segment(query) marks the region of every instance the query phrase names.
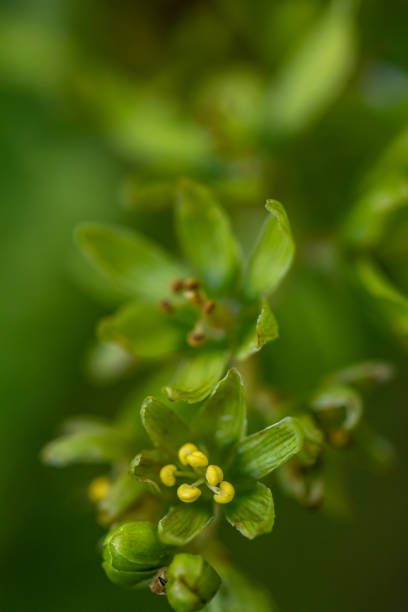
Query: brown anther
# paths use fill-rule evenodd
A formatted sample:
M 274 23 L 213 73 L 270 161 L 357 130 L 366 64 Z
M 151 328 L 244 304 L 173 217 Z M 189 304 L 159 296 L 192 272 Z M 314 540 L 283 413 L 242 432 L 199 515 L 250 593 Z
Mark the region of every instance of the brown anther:
M 190 278 L 184 281 L 184 289 L 189 290 L 195 290 L 201 287 L 201 283 L 198 279 L 192 278 Z
M 209 301 L 206 301 L 203 307 L 203 313 L 207 315 L 211 314 L 214 310 L 216 306 L 216 305 L 215 301 L 211 300 L 207 300 Z
M 349 432 L 342 429 L 335 429 L 329 432 L 329 441 L 333 446 L 337 448 L 341 448 L 347 446 L 351 441 L 351 437 Z
M 152 592 L 157 595 L 166 595 L 166 589 L 165 589 L 167 581 L 167 568 L 163 566 L 156 574 L 149 586 Z
M 184 284 L 183 280 L 178 278 L 174 279 L 173 279 L 170 284 L 170 288 L 173 293 L 179 293 L 183 290 Z
M 187 340 L 188 344 L 192 347 L 197 347 L 201 345 L 205 342 L 206 338 L 205 334 L 204 333 L 194 332 L 195 331 L 191 332 L 187 335 Z
M 202 297 L 200 291 L 196 290 L 187 290 L 184 295 L 188 299 L 190 303 L 200 305 L 202 302 Z
M 160 309 L 164 312 L 170 314 L 174 311 L 174 308 L 171 302 L 167 300 L 161 300 L 159 304 Z

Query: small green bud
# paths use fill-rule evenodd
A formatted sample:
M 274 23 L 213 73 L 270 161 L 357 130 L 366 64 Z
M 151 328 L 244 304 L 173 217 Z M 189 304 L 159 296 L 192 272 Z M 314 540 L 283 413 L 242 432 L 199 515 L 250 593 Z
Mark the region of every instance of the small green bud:
M 202 609 L 215 595 L 221 583 L 220 578 L 216 572 L 200 555 L 184 554 L 179 554 L 174 557 L 168 569 L 167 575 L 168 581 L 166 587 L 166 592 L 170 606 L 177 612 L 188 612 Z
M 151 579 L 160 568 L 167 564 L 170 558 L 169 548 L 162 544 L 158 538 L 156 528 L 148 522 L 134 521 L 129 521 L 119 525 L 107 534 L 104 542 L 103 553 L 103 568 L 111 581 L 122 586 L 134 586 L 143 581 Z

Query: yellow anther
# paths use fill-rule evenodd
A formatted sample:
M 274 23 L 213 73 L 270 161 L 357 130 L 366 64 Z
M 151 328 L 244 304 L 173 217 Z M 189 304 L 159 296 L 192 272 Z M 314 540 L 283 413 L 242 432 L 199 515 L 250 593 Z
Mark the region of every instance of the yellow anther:
M 212 486 L 217 486 L 223 479 L 223 471 L 219 466 L 215 465 L 209 465 L 206 471 L 206 479 L 209 485 Z
M 160 471 L 160 479 L 162 483 L 166 486 L 171 487 L 175 485 L 176 483 L 176 479 L 175 475 L 177 468 L 176 466 L 172 464 L 168 464 L 168 465 L 163 466 Z
M 186 443 L 180 448 L 178 452 L 178 456 L 180 461 L 183 465 L 188 465 L 187 458 L 190 454 L 198 450 L 196 446 L 194 444 L 190 443 Z
M 201 490 L 197 487 L 184 483 L 179 486 L 177 490 L 177 495 L 179 499 L 183 502 L 188 503 L 192 503 L 196 501 L 201 495 Z
M 213 496 L 214 501 L 221 504 L 225 504 L 230 503 L 233 499 L 235 495 L 235 490 L 232 484 L 226 481 L 222 481 L 219 486 L 219 493 Z
M 88 488 L 88 496 L 91 501 L 96 503 L 102 501 L 107 495 L 109 491 L 110 487 L 110 483 L 108 478 L 104 476 L 100 477 L 96 477 L 90 484 Z
M 208 459 L 206 455 L 202 452 L 198 450 L 196 450 L 188 455 L 186 458 L 187 464 L 188 464 L 193 467 L 197 468 L 198 467 L 206 467 L 208 464 Z

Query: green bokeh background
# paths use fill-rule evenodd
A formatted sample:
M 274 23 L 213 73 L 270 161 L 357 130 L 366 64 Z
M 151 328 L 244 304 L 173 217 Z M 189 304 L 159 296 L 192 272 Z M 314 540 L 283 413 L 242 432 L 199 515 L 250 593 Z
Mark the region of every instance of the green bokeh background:
M 119 75 L 136 86 L 140 96 L 156 88 L 178 104 L 182 116 L 194 117 L 194 91 L 218 69 L 245 65 L 252 75 L 274 74 L 289 51 L 312 26 L 327 3 L 311 0 L 237 2 L 156 0 L 149 3 L 106 0 L 3 0 L 0 9 L 0 195 L 1 345 L 0 482 L 1 600 L 4 611 L 72 612 L 166 610 L 166 602 L 146 592 L 124 592 L 108 582 L 100 568 L 98 544 L 103 533 L 86 498 L 87 482 L 99 470 L 76 468 L 59 471 L 41 466 L 38 457 L 41 446 L 56 433 L 59 422 L 72 413 L 114 414 L 130 384 L 128 380 L 111 387 L 93 387 L 84 376 L 84 354 L 91 343 L 97 318 L 108 311 L 111 303 L 89 290 L 71 236 L 79 220 L 117 220 L 134 224 L 174 248 L 167 209 L 151 206 L 134 214 L 123 208 L 123 184 L 129 175 L 164 179 L 192 173 L 212 176 L 212 167 L 190 168 L 190 149 L 175 159 L 167 153 L 175 137 L 158 128 L 154 138 L 164 146 L 162 158 L 154 147 L 138 153 L 110 132 L 112 105 L 104 105 L 111 93 L 108 74 Z M 295 136 L 264 151 L 269 171 L 243 205 L 232 196 L 226 203 L 242 239 L 248 242 L 263 213 L 265 197 L 281 198 L 287 208 L 298 244 L 298 261 L 279 297 L 276 309 L 281 329 L 280 339 L 268 348 L 262 363 L 265 380 L 285 392 L 296 394 L 313 388 L 331 370 L 365 359 L 385 359 L 396 365 L 396 379 L 370 397 L 366 412 L 372 425 L 396 446 L 398 461 L 394 472 L 380 477 L 346 455 L 344 461 L 354 511 L 348 520 L 336 520 L 323 512 L 307 513 L 276 491 L 277 522 L 272 534 L 253 545 L 226 527 L 222 537 L 248 575 L 268 586 L 283 612 L 406 611 L 407 489 L 408 366 L 406 348 L 366 306 L 349 281 L 347 270 L 330 262 L 337 257 L 334 236 L 353 202 L 354 187 L 384 148 L 406 125 L 408 105 L 408 5 L 402 1 L 362 0 L 356 18 L 358 49 L 355 69 L 332 103 Z M 402 249 L 391 273 L 408 289 L 406 249 Z M 240 143 L 224 147 L 224 159 L 239 160 L 254 154 Z M 408 243 L 406 230 L 400 241 Z

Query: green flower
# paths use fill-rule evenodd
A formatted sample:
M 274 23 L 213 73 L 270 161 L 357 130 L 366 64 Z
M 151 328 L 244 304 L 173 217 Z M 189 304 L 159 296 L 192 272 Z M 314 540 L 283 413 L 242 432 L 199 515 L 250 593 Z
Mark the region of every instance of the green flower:
M 171 382 L 164 387 L 169 399 L 196 403 L 207 397 L 223 374 L 231 357 L 242 361 L 278 335 L 277 323 L 266 298 L 275 290 L 291 265 L 294 253 L 294 244 L 285 210 L 279 202 L 269 200 L 265 206 L 270 214 L 263 227 L 250 258 L 244 262 L 226 215 L 205 188 L 185 179 L 181 184 L 175 212 L 175 225 L 183 257 L 179 262 L 149 239 L 131 230 L 103 225 L 85 224 L 78 229 L 77 239 L 86 256 L 129 299 L 117 312 L 100 323 L 97 333 L 101 341 L 120 345 L 139 359 L 163 361 L 170 358 L 176 365 Z
M 131 461 L 130 472 L 141 480 L 152 484 L 170 499 L 171 508 L 159 522 L 158 531 L 160 539 L 166 544 L 182 546 L 188 543 L 213 521 L 216 507 L 222 508 L 228 522 L 249 539 L 270 532 L 273 526 L 275 513 L 272 494 L 269 488 L 259 481 L 303 449 L 303 429 L 296 419 L 289 417 L 254 434 L 246 436 L 246 410 L 243 387 L 240 375 L 236 369 L 231 369 L 219 383 L 189 427 L 167 405 L 152 397 L 146 399 L 141 409 L 142 421 L 156 449 L 141 452 Z

